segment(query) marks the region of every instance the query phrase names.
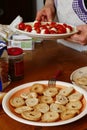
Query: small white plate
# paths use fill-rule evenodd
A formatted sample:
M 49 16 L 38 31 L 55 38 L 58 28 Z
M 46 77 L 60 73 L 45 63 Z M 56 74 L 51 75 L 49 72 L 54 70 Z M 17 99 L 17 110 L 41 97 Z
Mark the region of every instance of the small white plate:
M 21 30 L 18 29 L 16 25 L 15 27 L 16 31 L 17 31 L 21 33 L 26 34 L 31 37 L 34 38 L 38 39 L 37 38 L 44 40 L 58 39 L 63 39 L 68 37 L 78 32 L 76 28 L 77 27 L 75 27 L 71 25 L 69 25 L 73 27 L 73 31 L 69 33 L 59 34 L 36 34 L 29 32 L 28 32 Z M 28 22 L 30 23 L 26 23 L 32 26 L 33 24 L 33 22 Z M 58 23 L 61 24 L 63 23 Z
M 86 86 L 87 79 L 85 78 L 84 80 L 84 77 L 87 77 L 87 66 L 83 67 L 82 67 L 78 69 L 71 73 L 73 74 L 70 75 L 70 79 L 72 83 L 86 90 L 87 92 L 87 84 Z
M 11 109 L 11 107 L 9 103 L 10 98 L 16 93 L 21 90 L 23 89 L 23 91 L 28 88 L 35 83 L 47 84 L 49 82 L 47 81 L 35 81 L 37 82 L 32 82 L 21 85 L 17 87 L 16 87 L 8 92 L 4 97 L 2 103 L 3 108 L 6 114 L 13 119 L 19 122 L 30 125 L 41 126 L 55 126 L 67 124 L 75 121 L 81 118 L 87 114 L 87 95 L 86 91 L 85 91 L 82 89 L 72 84 L 65 82 L 63 82 L 57 81 L 56 84 L 59 85 L 66 87 L 72 87 L 76 90 L 84 95 L 85 102 L 84 107 L 84 108 L 81 113 L 73 118 L 66 120 L 62 121 L 64 120 L 56 122 L 46 123 L 39 122 L 29 121 L 25 119 L 22 119 L 24 118 L 18 116 L 14 113 L 13 112 Z

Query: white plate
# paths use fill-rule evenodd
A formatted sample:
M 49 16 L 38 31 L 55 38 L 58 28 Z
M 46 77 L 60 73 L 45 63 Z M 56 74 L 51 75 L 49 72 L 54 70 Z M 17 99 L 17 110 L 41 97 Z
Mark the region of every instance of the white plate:
M 20 90 L 25 89 L 34 84 L 35 83 L 39 83 L 46 84 L 49 82 L 47 81 L 35 81 L 37 82 L 32 82 L 21 85 L 11 90 L 7 93 L 3 99 L 2 104 L 4 110 L 8 116 L 17 121 L 25 124 L 39 126 L 56 126 L 70 123 L 75 121 L 81 118 L 87 114 L 87 95 L 86 91 L 85 91 L 82 89 L 72 84 L 64 82 L 57 81 L 57 83 L 56 81 L 57 85 L 60 85 L 68 87 L 72 87 L 78 91 L 83 94 L 86 101 L 85 106 L 82 112 L 78 115 L 73 118 L 72 118 L 68 120 L 55 122 L 47 123 L 37 122 L 29 121 L 20 117 L 19 117 L 13 113 L 10 109 L 9 105 L 9 101 L 12 95 Z
M 71 73 L 73 74 L 70 75 L 70 79 L 72 83 L 86 90 L 87 92 L 87 85 L 84 85 L 85 80 L 87 82 L 86 78 L 83 82 L 83 84 L 81 83 L 80 85 L 78 81 L 76 81 L 76 79 L 80 79 L 79 78 L 83 80 L 83 77 L 86 76 L 87 78 L 87 66 L 83 67 L 82 67 L 78 69 Z
M 71 25 L 69 25 L 73 27 L 73 31 L 69 33 L 61 34 L 36 34 L 29 32 L 23 31 L 18 29 L 16 25 L 15 27 L 16 31 L 20 32 L 21 33 L 27 34 L 29 36 L 33 38 L 39 38 L 43 40 L 47 40 L 56 39 L 63 39 L 68 37 L 78 32 L 76 28 L 77 27 L 75 27 Z M 30 23 L 26 23 L 32 25 L 34 23 L 32 22 L 28 22 Z M 59 24 L 61 24 L 60 22 Z

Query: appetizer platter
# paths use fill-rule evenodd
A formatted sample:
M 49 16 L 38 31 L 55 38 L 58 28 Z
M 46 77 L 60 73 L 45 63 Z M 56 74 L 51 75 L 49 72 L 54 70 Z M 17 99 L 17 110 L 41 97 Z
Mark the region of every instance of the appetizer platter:
M 15 26 L 16 31 L 20 32 L 21 33 L 27 34 L 29 36 L 33 38 L 38 38 L 47 40 L 48 39 L 63 39 L 68 37 L 78 32 L 76 28 L 77 27 L 75 27 L 71 25 L 69 25 L 65 23 L 49 22 L 43 22 L 36 21 L 27 23 L 22 22 Z
M 65 124 L 76 121 L 77 120 L 81 118 L 87 114 L 87 93 L 82 89 L 72 84 L 64 82 L 57 81 L 55 87 L 48 87 L 48 81 L 35 81 L 37 82 L 32 82 L 21 85 L 9 91 L 4 97 L 2 103 L 3 108 L 7 115 L 9 116 L 13 119 L 19 122 L 31 125 L 40 126 L 56 126 Z

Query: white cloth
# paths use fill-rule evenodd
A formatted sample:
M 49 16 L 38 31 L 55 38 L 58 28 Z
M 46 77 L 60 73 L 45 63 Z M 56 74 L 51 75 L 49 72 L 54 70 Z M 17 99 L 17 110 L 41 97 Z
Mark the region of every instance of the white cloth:
M 86 9 L 84 4 L 84 0 L 54 0 L 55 2 L 55 6 L 57 11 L 58 21 L 62 23 L 65 23 L 70 24 L 75 26 L 83 24 L 87 24 L 87 9 Z M 60 42 L 66 46 L 67 46 L 79 51 L 83 51 L 87 50 L 87 45 L 85 46 L 81 45 L 77 43 L 73 43 L 63 40 L 58 40 L 58 42 Z

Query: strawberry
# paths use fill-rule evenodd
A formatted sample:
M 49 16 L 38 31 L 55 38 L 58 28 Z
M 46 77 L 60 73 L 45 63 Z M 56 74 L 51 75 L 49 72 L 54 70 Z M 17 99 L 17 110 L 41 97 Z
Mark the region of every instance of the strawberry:
M 23 30 L 25 30 L 25 25 L 22 21 L 18 26 L 18 29 Z
M 30 25 L 25 25 L 25 31 L 30 32 L 32 31 L 32 26 Z

